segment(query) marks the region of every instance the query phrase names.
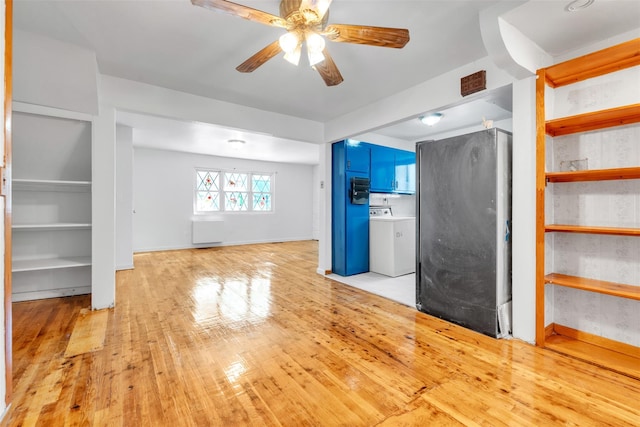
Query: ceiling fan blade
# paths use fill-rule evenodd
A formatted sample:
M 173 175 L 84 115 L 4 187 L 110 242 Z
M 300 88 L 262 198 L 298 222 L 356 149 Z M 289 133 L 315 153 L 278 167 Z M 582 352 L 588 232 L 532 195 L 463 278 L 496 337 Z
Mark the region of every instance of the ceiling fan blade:
M 279 44 L 278 39 L 276 41 L 267 46 L 252 56 L 236 68 L 237 71 L 247 73 L 252 72 L 259 67 L 265 63 L 270 59 L 279 54 L 282 50 Z
M 332 0 L 301 0 L 300 10 L 308 9 L 316 11 L 318 13 L 318 17 L 321 21 L 324 16 L 328 10 Z
M 322 32 L 329 40 L 337 42 L 354 43 L 375 46 L 395 48 L 401 48 L 405 46 L 410 39 L 408 30 L 406 29 L 379 27 L 354 25 L 340 24 L 331 24 Z
M 192 4 L 197 6 L 216 11 L 223 12 L 249 20 L 272 26 L 280 27 L 282 28 L 286 27 L 286 22 L 281 18 L 275 15 L 225 0 L 191 0 Z
M 313 68 L 315 68 L 323 79 L 327 86 L 334 86 L 339 84 L 344 80 L 336 65 L 326 48 L 323 51 L 323 53 L 325 60 L 315 65 Z

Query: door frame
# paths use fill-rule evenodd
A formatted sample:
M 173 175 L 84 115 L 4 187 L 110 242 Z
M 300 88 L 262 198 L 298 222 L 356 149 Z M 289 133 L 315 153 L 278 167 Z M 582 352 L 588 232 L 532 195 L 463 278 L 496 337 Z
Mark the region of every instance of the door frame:
M 4 62 L 4 118 L 3 122 L 4 142 L 4 156 L 3 163 L 0 168 L 2 173 L 1 192 L 0 196 L 5 199 L 4 226 L 4 291 L 5 355 L 5 402 L 7 407 L 11 401 L 12 393 L 12 267 L 12 227 L 11 167 L 12 127 L 12 45 L 13 31 L 12 24 L 13 0 L 4 0 L 5 8 L 5 32 L 4 37 L 5 41 Z

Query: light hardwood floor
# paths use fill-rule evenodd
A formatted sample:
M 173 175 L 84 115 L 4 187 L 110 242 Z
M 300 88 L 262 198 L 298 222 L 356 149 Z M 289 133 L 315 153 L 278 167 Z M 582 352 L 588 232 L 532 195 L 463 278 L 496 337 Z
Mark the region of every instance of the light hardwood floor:
M 5 425 L 187 426 L 302 425 L 342 426 L 478 425 L 547 426 L 551 425 L 640 426 L 640 381 L 518 341 L 496 340 L 438 320 L 416 310 L 317 275 L 317 242 L 295 242 L 195 250 L 173 251 L 135 255 L 135 269 L 117 273 L 117 308 L 105 312 L 86 312 L 91 300 L 85 296 L 14 304 L 14 399 Z

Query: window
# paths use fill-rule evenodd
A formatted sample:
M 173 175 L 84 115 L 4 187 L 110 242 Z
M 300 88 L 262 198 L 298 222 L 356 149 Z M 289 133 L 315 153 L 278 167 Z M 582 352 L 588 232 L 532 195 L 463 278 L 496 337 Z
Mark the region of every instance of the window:
M 248 211 L 263 212 L 272 212 L 272 203 L 273 175 L 261 173 L 230 172 L 197 169 L 196 174 L 195 199 L 195 213 L 220 212 L 244 212 Z
M 218 211 L 220 210 L 219 199 L 219 172 L 214 171 L 198 170 L 196 180 L 196 212 L 205 212 Z
M 248 183 L 249 175 L 245 173 L 232 173 L 226 172 L 224 175 L 224 201 L 225 199 L 224 208 L 225 211 L 248 211 Z
M 271 175 L 260 175 L 254 174 L 252 177 L 252 202 L 253 200 L 252 210 L 257 211 L 271 211 Z

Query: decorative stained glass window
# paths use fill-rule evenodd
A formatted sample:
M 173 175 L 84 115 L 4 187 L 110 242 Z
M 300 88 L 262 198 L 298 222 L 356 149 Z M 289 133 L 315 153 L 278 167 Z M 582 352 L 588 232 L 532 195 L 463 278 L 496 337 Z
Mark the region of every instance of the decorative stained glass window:
M 271 195 L 267 193 L 253 193 L 253 211 L 271 211 Z
M 225 211 L 244 211 L 248 210 L 248 192 L 225 192 L 225 203 L 224 207 Z
M 271 211 L 271 175 L 262 175 L 254 174 L 252 177 L 252 189 L 253 199 L 252 210 L 257 211 Z
M 273 174 L 256 174 L 237 172 L 228 172 L 209 170 L 196 170 L 195 200 L 195 213 L 203 213 L 219 211 L 230 212 L 243 212 L 247 211 L 262 212 L 269 212 L 273 210 Z
M 198 170 L 196 174 L 196 212 L 204 212 L 219 211 L 220 209 L 219 196 L 219 173 L 215 171 Z
M 248 192 L 248 174 L 244 173 L 226 172 L 225 174 L 224 191 L 234 191 Z

